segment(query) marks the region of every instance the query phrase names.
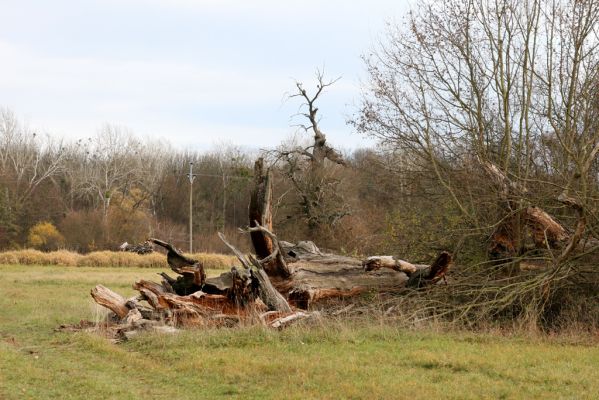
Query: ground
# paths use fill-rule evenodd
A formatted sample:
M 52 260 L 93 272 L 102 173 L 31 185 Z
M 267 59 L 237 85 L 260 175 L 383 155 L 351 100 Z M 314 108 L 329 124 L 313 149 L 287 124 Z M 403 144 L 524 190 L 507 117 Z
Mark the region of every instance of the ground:
M 155 279 L 157 270 L 132 268 L 85 268 L 0 265 L 0 399 L 200 399 L 223 398 L 355 399 L 512 398 L 594 398 L 599 392 L 599 345 L 566 343 L 558 338 L 525 338 L 465 333 L 443 333 L 407 331 L 373 321 L 371 326 L 355 327 L 341 321 L 312 328 L 294 328 L 279 332 L 254 327 L 231 330 L 190 331 L 171 336 L 145 335 L 123 344 L 114 344 L 94 334 L 54 332 L 54 328 L 63 323 L 74 323 L 82 319 L 100 319 L 103 313 L 91 301 L 89 290 L 96 284 L 101 283 L 123 294 L 133 294 L 130 284 L 139 277 Z

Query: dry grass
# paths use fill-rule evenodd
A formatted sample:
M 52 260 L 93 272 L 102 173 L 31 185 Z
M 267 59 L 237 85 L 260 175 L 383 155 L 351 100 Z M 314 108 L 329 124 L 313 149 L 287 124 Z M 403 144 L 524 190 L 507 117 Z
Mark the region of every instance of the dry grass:
M 19 250 L 0 252 L 0 264 L 45 265 L 67 266 L 80 267 L 130 267 L 153 268 L 163 268 L 167 266 L 165 254 L 155 252 L 151 254 L 143 255 L 125 252 L 105 251 L 100 251 L 84 254 L 63 250 L 48 252 L 44 252 L 32 249 L 27 249 L 23 250 Z M 229 269 L 235 262 L 236 258 L 230 255 L 206 253 L 195 253 L 190 256 L 204 263 L 205 269 Z

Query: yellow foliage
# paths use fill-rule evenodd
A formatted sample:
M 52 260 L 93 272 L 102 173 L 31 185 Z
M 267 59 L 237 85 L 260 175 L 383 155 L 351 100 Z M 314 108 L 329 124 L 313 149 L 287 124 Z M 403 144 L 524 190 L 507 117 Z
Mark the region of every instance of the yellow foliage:
M 65 241 L 63 236 L 53 224 L 49 222 L 39 222 L 30 229 L 28 237 L 28 244 L 33 247 L 38 249 L 47 251 L 50 250 L 55 250 L 63 246 Z

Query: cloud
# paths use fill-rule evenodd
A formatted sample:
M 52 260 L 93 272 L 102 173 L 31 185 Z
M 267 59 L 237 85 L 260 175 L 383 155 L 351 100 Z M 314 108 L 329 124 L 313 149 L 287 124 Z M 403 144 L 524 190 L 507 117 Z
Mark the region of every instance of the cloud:
M 298 99 L 284 101 L 285 93 L 294 90 L 294 79 L 305 82 L 307 88 L 313 87 L 315 68 L 325 66 L 329 77 L 344 76 L 323 97 L 319 104 L 323 127 L 336 142 L 353 146 L 361 143 L 344 123 L 347 114 L 351 112 L 345 105 L 352 103 L 359 92 L 357 81 L 361 64 L 358 57 L 368 42 L 368 28 L 382 24 L 387 9 L 397 7 L 394 2 L 387 0 L 347 3 L 336 0 L 326 2 L 311 0 L 301 2 L 200 0 L 91 0 L 85 4 L 66 1 L 46 2 L 31 0 L 7 1 L 4 23 L 0 28 L 0 106 L 8 106 L 40 129 L 70 137 L 91 136 L 103 122 L 113 122 L 131 127 L 139 134 L 165 136 L 174 143 L 209 142 L 215 137 L 258 146 L 275 145 L 291 130 L 290 116 L 298 111 Z

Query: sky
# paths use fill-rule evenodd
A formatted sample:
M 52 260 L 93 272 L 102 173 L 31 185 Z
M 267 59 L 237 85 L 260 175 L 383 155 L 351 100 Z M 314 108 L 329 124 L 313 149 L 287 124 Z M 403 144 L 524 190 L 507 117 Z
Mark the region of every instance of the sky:
M 0 107 L 10 108 L 35 131 L 69 139 L 92 137 L 106 123 L 127 127 L 138 136 L 167 141 L 179 148 L 204 149 L 227 143 L 255 149 L 276 146 L 297 131 L 301 118 L 293 117 L 300 105 L 299 99 L 287 97 L 295 88 L 294 81 L 302 81 L 308 92 L 315 87 L 315 70 L 320 69 L 330 78 L 342 78 L 323 94 L 320 104 L 321 127 L 331 144 L 343 149 L 371 146 L 373 142 L 354 131 L 346 122 L 358 108 L 361 83 L 367 78 L 361 57 L 384 37 L 386 22 L 399 21 L 408 9 L 407 0 L 316 1 L 252 0 L 0 0 Z

